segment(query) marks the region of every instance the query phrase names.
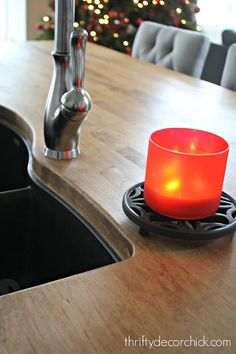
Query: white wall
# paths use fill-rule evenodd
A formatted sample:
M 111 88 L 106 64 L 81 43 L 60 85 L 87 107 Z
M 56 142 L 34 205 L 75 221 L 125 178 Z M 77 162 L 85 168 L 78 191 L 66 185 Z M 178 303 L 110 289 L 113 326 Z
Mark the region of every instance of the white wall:
M 5 39 L 5 16 L 6 18 L 5 13 L 6 10 L 5 5 L 5 0 L 0 0 L 0 45 Z
M 221 34 L 224 29 L 231 29 L 236 30 L 236 0 L 198 0 L 198 4 L 201 10 L 197 15 L 197 19 L 198 23 L 202 27 L 204 32 L 209 35 L 210 39 L 214 42 L 221 43 Z
M 5 26 L 6 40 L 9 40 L 22 41 L 26 39 L 26 0 L 9 0 L 5 1 Z

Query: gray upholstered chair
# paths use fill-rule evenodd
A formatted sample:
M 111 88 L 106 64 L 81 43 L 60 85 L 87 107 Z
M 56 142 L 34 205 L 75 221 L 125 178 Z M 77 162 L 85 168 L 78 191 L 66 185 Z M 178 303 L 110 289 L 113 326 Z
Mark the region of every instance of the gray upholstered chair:
M 222 86 L 231 90 L 232 90 L 236 91 L 236 44 L 232 44 L 229 48 L 226 58 L 225 64 L 222 76 L 221 82 L 221 86 Z
M 236 31 L 228 29 L 227 29 L 222 32 L 222 41 L 223 45 L 229 46 L 234 43 L 236 43 Z
M 132 56 L 138 59 L 158 64 L 173 70 L 195 77 L 200 78 L 201 76 L 206 57 L 210 46 L 210 40 L 202 34 L 187 30 L 164 25 L 157 23 L 148 21 L 144 21 L 140 26 L 136 34 L 132 50 Z

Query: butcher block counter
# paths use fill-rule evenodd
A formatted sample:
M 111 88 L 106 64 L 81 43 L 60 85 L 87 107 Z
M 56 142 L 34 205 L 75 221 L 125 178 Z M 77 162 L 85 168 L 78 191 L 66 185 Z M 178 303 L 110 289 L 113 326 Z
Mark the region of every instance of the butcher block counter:
M 121 258 L 120 262 L 53 282 L 0 297 L 0 354 L 65 354 L 170 353 L 236 353 L 236 254 L 235 239 L 230 235 L 221 239 L 204 242 L 176 241 L 152 234 L 148 237 L 141 237 L 137 228 L 125 215 L 122 209 L 122 198 L 125 191 L 131 186 L 144 180 L 145 165 L 149 134 L 155 130 L 167 127 L 192 127 L 210 131 L 224 137 L 231 145 L 224 187 L 224 191 L 236 198 L 236 94 L 215 85 L 186 76 L 152 64 L 141 62 L 123 54 L 89 43 L 87 47 L 85 85 L 92 98 L 93 106 L 81 130 L 81 154 L 77 160 L 59 161 L 45 158 L 43 154 L 43 123 L 44 109 L 52 74 L 53 60 L 50 54 L 53 46 L 51 42 L 28 42 L 2 50 L 0 56 L 0 121 L 11 127 L 25 138 L 31 148 L 32 154 L 29 167 L 32 176 L 58 195 L 88 221 L 102 236 Z M 199 340 L 198 345 L 187 340 Z

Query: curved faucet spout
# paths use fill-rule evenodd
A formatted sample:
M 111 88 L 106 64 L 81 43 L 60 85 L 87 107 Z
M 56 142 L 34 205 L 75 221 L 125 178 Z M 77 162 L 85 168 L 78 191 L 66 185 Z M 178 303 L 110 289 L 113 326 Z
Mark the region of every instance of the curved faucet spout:
M 88 36 L 87 32 L 83 29 L 77 29 L 72 32 L 70 38 L 70 53 L 65 52 L 61 52 L 63 48 L 68 48 L 68 46 L 56 43 L 55 48 L 56 50 L 53 55 L 55 61 L 53 77 L 46 105 L 45 113 L 44 128 L 45 143 L 44 154 L 47 157 L 57 159 L 68 159 L 77 157 L 80 153 L 79 146 L 79 140 L 81 125 L 88 113 L 91 107 L 91 98 L 84 88 L 85 64 L 85 49 Z M 73 0 L 58 0 L 56 7 L 57 12 L 72 8 L 67 4 Z M 57 13 L 56 15 L 58 27 L 63 24 L 62 15 Z M 58 41 L 64 38 L 61 28 L 56 37 Z M 71 18 L 68 14 L 67 19 Z M 60 48 L 60 52 L 56 51 Z M 71 65 L 69 69 L 69 61 Z

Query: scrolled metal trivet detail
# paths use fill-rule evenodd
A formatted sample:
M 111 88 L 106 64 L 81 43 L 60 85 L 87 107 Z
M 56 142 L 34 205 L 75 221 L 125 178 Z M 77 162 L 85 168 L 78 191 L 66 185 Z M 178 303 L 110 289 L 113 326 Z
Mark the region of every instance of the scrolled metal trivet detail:
M 180 220 L 164 216 L 154 211 L 147 206 L 144 200 L 143 194 L 144 190 L 144 182 L 141 182 L 130 188 L 124 195 L 122 204 L 124 212 L 130 220 L 140 226 L 140 230 L 139 231 L 141 235 L 145 236 L 149 234 L 149 232 L 178 239 L 199 240 L 205 240 L 217 238 L 232 234 L 236 229 L 236 201 L 231 196 L 224 192 L 222 194 L 219 207 L 215 214 L 203 219 L 195 220 Z

